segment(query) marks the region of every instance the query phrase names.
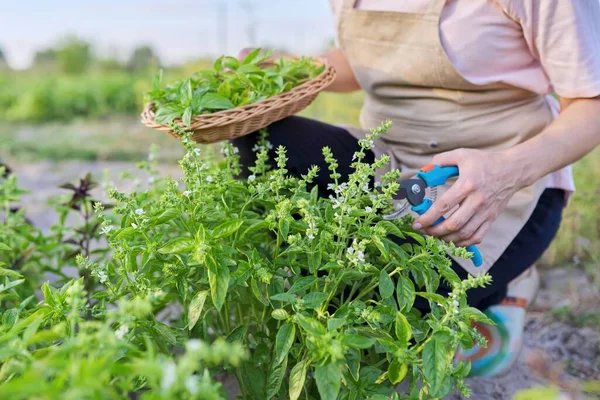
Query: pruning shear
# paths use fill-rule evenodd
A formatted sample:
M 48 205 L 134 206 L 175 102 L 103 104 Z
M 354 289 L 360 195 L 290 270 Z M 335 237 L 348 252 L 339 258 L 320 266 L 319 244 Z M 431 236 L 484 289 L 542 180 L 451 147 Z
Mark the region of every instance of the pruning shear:
M 411 205 L 411 210 L 420 215 L 426 213 L 437 198 L 437 187 L 445 184 L 448 179 L 459 175 L 459 169 L 455 166 L 447 166 L 441 167 L 436 164 L 428 164 L 420 169 L 412 178 L 398 181 L 400 186 L 399 190 L 392 198 L 405 201 L 398 203 L 397 211 L 383 217 L 386 221 L 396 219 L 405 214 L 409 205 Z M 482 266 L 483 258 L 476 245 L 470 245 L 465 249 L 473 254 L 472 261 L 476 267 Z M 445 220 L 444 215 L 434 222 L 432 226 L 435 226 Z

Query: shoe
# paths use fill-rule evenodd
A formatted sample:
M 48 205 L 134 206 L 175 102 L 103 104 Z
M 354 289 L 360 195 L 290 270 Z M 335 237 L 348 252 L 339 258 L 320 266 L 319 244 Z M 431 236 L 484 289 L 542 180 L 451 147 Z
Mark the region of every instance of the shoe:
M 476 322 L 473 326 L 486 340 L 487 346 L 483 347 L 475 343 L 471 349 L 459 349 L 455 357 L 455 362 L 466 361 L 472 362 L 469 377 L 496 377 L 501 376 L 508 372 L 518 359 L 523 346 L 523 339 L 526 311 L 528 307 L 534 299 L 539 287 L 539 278 L 535 265 L 510 283 L 506 298 L 499 304 L 490 307 L 483 313 L 496 324 L 490 325 Z

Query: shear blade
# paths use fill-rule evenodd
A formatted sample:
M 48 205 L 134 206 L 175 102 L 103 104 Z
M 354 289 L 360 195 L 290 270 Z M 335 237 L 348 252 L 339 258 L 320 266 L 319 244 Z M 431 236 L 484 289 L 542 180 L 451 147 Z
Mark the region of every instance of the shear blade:
M 397 219 L 404 215 L 408 213 L 408 209 L 409 203 L 407 200 L 401 200 L 395 204 L 396 211 L 390 214 L 383 216 L 384 221 L 385 220 L 392 220 Z
M 399 200 L 398 199 L 395 205 L 396 211 L 390 214 L 383 216 L 383 220 L 392 220 L 397 219 L 409 213 L 411 204 L 407 198 L 403 198 Z M 423 199 L 428 199 L 434 202 L 437 198 L 437 187 L 432 187 L 424 186 L 424 192 Z M 400 188 L 398 195 L 404 197 L 408 197 L 406 191 L 410 189 L 408 188 Z M 409 183 L 408 186 L 410 186 L 409 182 L 417 180 L 420 182 L 422 182 L 421 178 L 415 175 L 404 182 Z M 423 187 L 422 185 L 419 186 Z

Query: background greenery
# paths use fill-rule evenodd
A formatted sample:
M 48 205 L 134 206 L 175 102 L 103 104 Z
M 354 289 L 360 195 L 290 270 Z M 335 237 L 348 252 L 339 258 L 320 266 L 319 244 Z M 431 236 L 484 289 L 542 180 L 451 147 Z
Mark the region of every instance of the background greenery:
M 79 159 L 92 161 L 99 160 L 139 161 L 145 157 L 151 144 L 156 143 L 160 148 L 159 157 L 166 162 L 174 162 L 181 154 L 179 143 L 166 135 L 146 128 L 139 123 L 139 114 L 142 108 L 144 92 L 150 89 L 153 75 L 161 64 L 151 48 L 143 46 L 135 49 L 127 62 L 95 58 L 87 43 L 71 37 L 54 48 L 38 52 L 31 68 L 24 71 L 12 71 L 4 64 L 0 48 L 0 160 L 16 163 L 22 163 L 45 159 L 56 161 Z M 600 151 L 594 151 L 574 166 L 577 191 L 564 215 L 564 221 L 558 237 L 544 259 L 546 264 L 561 264 L 574 260 L 587 260 L 587 254 L 597 252 L 600 248 L 598 186 L 600 179 Z M 362 92 L 348 95 L 323 93 L 302 115 L 332 123 L 357 124 L 362 97 Z M 212 61 L 201 59 L 176 68 L 165 68 L 164 81 L 185 77 L 207 66 Z

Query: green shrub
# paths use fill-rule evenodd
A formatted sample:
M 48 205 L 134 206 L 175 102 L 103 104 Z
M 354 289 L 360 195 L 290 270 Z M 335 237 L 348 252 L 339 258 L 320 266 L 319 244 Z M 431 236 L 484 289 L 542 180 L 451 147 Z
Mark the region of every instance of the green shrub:
M 268 141 L 263 139 L 249 180 L 236 179 L 240 164 L 231 144 L 223 147 L 224 158 L 195 147 L 183 132 L 186 155 L 180 162 L 184 175 L 182 182 L 158 177 L 152 164 L 143 164 L 153 182 L 148 189 L 126 193 L 110 190 L 114 208 L 99 204 L 90 197 L 93 184 L 88 176 L 77 185 L 65 185 L 73 194 L 59 209 L 61 217 L 52 234 L 43 235 L 24 223 L 22 213 L 8 213 L 0 231 L 0 258 L 3 262 L 2 311 L 0 389 L 1 398 L 124 398 L 135 395 L 145 399 L 220 398 L 223 389 L 212 378 L 222 371 L 236 377 L 244 399 L 397 399 L 396 385 L 406 380 L 408 391 L 403 397 L 425 399 L 441 398 L 454 388 L 469 394 L 462 380 L 470 368 L 451 362 L 457 346 L 484 340 L 470 327 L 471 320 L 488 320 L 481 312 L 466 305 L 465 291 L 490 281 L 488 276 L 461 281 L 451 269 L 447 251 L 463 257 L 468 253 L 432 238 L 423 238 L 411 230 L 409 221 L 382 221 L 381 214 L 391 209 L 391 197 L 397 188 L 398 171 L 387 173 L 380 188 L 368 186 L 376 170 L 390 160 L 384 157 L 371 165 L 362 162 L 371 140 L 385 130 L 385 126 L 362 142 L 348 182 L 340 182 L 330 149 L 322 149 L 330 171 L 313 169 L 300 179 L 287 176 L 285 149 L 277 149 L 277 168 L 267 168 Z M 319 172 L 331 174 L 336 195 L 329 199 L 319 197 L 309 184 Z M 14 180 L 7 179 L 0 186 L 0 201 L 6 205 L 18 199 Z M 44 274 L 53 272 L 58 278 L 53 285 L 43 284 L 41 301 L 34 296 Z M 423 315 L 413 306 L 416 296 L 429 300 L 432 311 Z M 454 288 L 448 299 L 435 293 L 442 279 Z M 67 268 L 75 267 L 81 279 L 67 277 Z M 412 239 L 411 243 L 397 244 L 391 236 Z M 75 217 L 80 221 L 74 229 L 64 222 Z M 214 388 L 210 393 L 198 388 L 204 385 Z

